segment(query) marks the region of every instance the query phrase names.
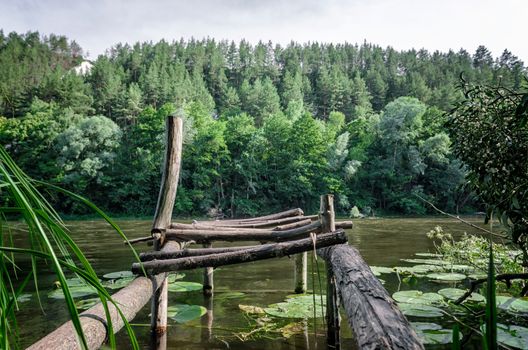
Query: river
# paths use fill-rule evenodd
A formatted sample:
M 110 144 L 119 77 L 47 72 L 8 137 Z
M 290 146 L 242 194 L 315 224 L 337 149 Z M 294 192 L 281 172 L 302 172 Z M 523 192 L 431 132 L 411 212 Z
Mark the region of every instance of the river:
M 304 326 L 304 332 L 297 332 L 287 338 L 279 334 L 265 334 L 257 339 L 244 341 L 240 339 L 241 335 L 251 329 L 247 326 L 253 322 L 239 308 L 239 304 L 259 306 L 264 307 L 272 303 L 281 302 L 293 290 L 293 259 L 281 258 L 219 268 L 215 270 L 215 296 L 213 300 L 213 321 L 208 326 L 207 317 L 182 324 L 170 323 L 168 335 L 168 349 L 326 349 L 323 320 L 318 319 L 314 329 L 313 320 Z M 347 231 L 349 243 L 357 247 L 366 261 L 371 265 L 391 267 L 402 264 L 401 259 L 412 258 L 416 252 L 434 252 L 434 244 L 425 234 L 438 224 L 456 236 L 466 231 L 471 232 L 475 230 L 452 219 L 434 217 L 430 218 L 392 218 L 355 220 L 353 229 Z M 103 220 L 66 222 L 73 236 L 99 275 L 115 271 L 128 270 L 134 258 L 128 247 L 123 244 L 121 239 Z M 20 336 L 20 344 L 22 348 L 39 339 L 67 320 L 68 316 L 63 301 L 48 298 L 47 294 L 53 287 L 54 278 L 49 269 L 43 266 L 39 282 L 42 305 L 42 311 L 35 295 L 27 302 L 20 304 L 21 310 L 17 313 Z M 150 222 L 142 220 L 125 220 L 117 222 L 130 239 L 147 235 L 150 229 Z M 148 335 L 149 311 L 147 306 L 133 322 L 140 343 L 143 348 L 148 348 L 149 340 Z M 170 293 L 169 303 L 206 305 L 200 292 L 190 293 Z M 309 288 L 315 280 L 316 292 L 320 290 L 318 282 L 320 276 L 324 284 L 324 268 L 320 261 L 317 270 L 309 273 Z M 345 323 L 342 333 L 343 348 L 353 348 L 353 338 Z M 394 276 L 388 277 L 385 286 L 392 293 L 403 287 Z M 186 271 L 185 281 L 201 282 L 202 271 Z M 119 349 L 128 349 L 127 335 L 121 332 L 118 337 Z M 145 244 L 137 244 L 138 251 L 145 251 L 151 248 Z M 469 218 L 473 222 L 481 222 L 482 218 Z M 244 293 L 233 299 L 233 292 Z M 21 262 L 22 267 L 28 267 L 27 262 Z

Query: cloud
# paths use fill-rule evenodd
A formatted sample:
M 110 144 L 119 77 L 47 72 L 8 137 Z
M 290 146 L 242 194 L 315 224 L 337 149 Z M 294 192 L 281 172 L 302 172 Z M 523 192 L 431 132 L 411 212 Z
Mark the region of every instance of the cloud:
M 157 41 L 163 38 L 169 41 L 193 37 L 197 38 L 210 37 L 237 41 L 244 38 L 252 42 L 260 40 L 286 44 L 292 40 L 303 42 L 311 41 L 360 43 L 366 40 L 373 43 L 398 49 L 425 48 L 432 51 L 465 48 L 472 53 L 479 44 L 486 45 L 497 57 L 506 47 L 528 63 L 528 48 L 524 43 L 524 14 L 528 12 L 528 2 L 521 0 L 504 0 L 500 2 L 488 0 L 442 1 L 429 0 L 331 0 L 327 1 L 307 0 L 267 0 L 198 0 L 190 1 L 154 0 L 116 0 L 68 1 L 0 0 L 0 22 L 4 32 L 38 30 L 41 34 L 57 33 L 75 40 L 94 57 L 119 42 Z

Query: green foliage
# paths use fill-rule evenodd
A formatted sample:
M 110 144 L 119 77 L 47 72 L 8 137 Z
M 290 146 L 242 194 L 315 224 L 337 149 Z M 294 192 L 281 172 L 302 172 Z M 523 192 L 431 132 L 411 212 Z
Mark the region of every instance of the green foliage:
M 184 154 L 176 207 L 176 214 L 202 215 L 211 211 L 228 215 L 253 215 L 299 205 L 308 211 L 316 210 L 319 194 L 329 192 L 336 194 L 338 210 L 345 214 L 354 205 L 363 210 L 374 209 L 392 213 L 423 214 L 427 210 L 411 193 L 417 193 L 446 210 L 455 211 L 474 202 L 468 188 L 460 188 L 465 170 L 451 152 L 451 141 L 444 126 L 445 114 L 462 95 L 453 85 L 461 71 L 472 81 L 495 82 L 502 76 L 503 85 L 518 87 L 525 71 L 524 64 L 507 50 L 495 63 L 483 47 L 473 56 L 464 51 L 431 54 L 423 50 L 398 51 L 365 43 L 361 45 L 299 44 L 280 45 L 218 42 L 211 39 L 153 43 L 119 44 L 94 61 L 89 72 L 77 74 L 75 68 L 83 59 L 79 45 L 60 36 L 40 37 L 37 32 L 20 35 L 11 32 L 0 41 L 0 140 L 22 167 L 34 178 L 46 179 L 87 195 L 106 209 L 117 213 L 150 215 L 155 206 L 159 182 L 166 116 L 176 112 L 184 118 Z M 81 208 L 60 195 L 51 199 L 62 211 L 79 212 Z
M 109 344 L 112 348 L 116 347 L 115 338 L 108 303 L 112 303 L 116 308 L 130 337 L 132 348 L 138 349 L 139 345 L 127 320 L 100 281 L 88 260 L 73 240 L 61 219 L 42 194 L 36 189 L 35 184 L 13 161 L 4 149 L 0 149 L 0 210 L 1 214 L 0 229 L 0 299 L 0 338 L 3 348 L 8 349 L 17 344 L 10 344 L 16 333 L 16 317 L 14 311 L 18 309 L 17 300 L 26 287 L 28 282 L 32 278 L 37 292 L 39 287 L 39 266 L 43 260 L 51 267 L 58 280 L 59 289 L 49 297 L 64 299 L 74 329 L 79 336 L 81 348 L 88 348 L 87 341 L 84 335 L 74 298 L 91 294 L 98 294 L 104 308 L 108 328 Z M 22 231 L 26 236 L 24 249 L 15 245 L 6 215 L 8 213 L 20 217 L 25 226 Z M 32 265 L 29 269 L 20 269 L 15 260 L 21 253 L 29 257 Z M 108 221 L 126 241 L 126 238 L 120 229 L 103 214 Z M 16 291 L 14 278 L 22 277 L 22 281 Z M 66 279 L 67 270 L 78 277 L 73 279 Z M 86 202 L 86 200 L 72 194 L 73 198 Z M 92 203 L 87 204 L 99 211 Z
M 468 166 L 468 182 L 478 195 L 489 207 L 488 217 L 493 213 L 506 228 L 513 242 L 519 245 L 524 252 L 524 266 L 528 265 L 528 182 L 526 176 L 528 172 L 528 158 L 520 155 L 528 154 L 528 126 L 526 122 L 528 117 L 528 93 L 516 92 L 500 86 L 476 85 L 464 83 L 462 87 L 465 97 L 451 113 L 448 125 L 453 139 L 454 153 Z M 483 59 L 478 59 L 480 65 Z

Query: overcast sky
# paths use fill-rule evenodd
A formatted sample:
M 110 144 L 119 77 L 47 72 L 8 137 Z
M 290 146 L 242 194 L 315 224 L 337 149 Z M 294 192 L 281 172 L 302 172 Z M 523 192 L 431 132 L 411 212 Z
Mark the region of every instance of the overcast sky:
M 481 44 L 489 48 L 496 58 L 507 48 L 528 64 L 527 22 L 528 0 L 305 0 L 187 0 L 111 0 L 0 0 L 0 27 L 5 33 L 14 32 L 38 31 L 42 34 L 61 34 L 75 40 L 94 58 L 118 42 L 157 41 L 163 38 L 167 40 L 210 37 L 237 41 L 244 38 L 252 42 L 260 40 L 286 44 L 292 40 L 300 42 L 314 41 L 340 43 L 344 42 L 361 43 L 365 40 L 369 42 L 398 49 L 458 50 L 463 47 L 471 53 Z

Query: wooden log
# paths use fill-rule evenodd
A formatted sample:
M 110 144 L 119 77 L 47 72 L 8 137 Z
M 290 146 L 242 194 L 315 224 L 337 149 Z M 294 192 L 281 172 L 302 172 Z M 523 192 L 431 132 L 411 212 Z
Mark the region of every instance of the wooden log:
M 166 147 L 163 165 L 163 170 L 159 194 L 151 231 L 151 233 L 154 238 L 154 250 L 161 250 L 165 242 L 165 231 L 170 226 L 178 185 L 181 162 L 183 139 L 183 122 L 182 118 L 174 116 L 169 116 L 166 120 Z M 166 276 L 160 287 L 152 297 L 151 308 L 151 331 L 157 335 L 157 348 L 166 349 L 167 310 L 168 302 L 168 281 Z M 167 247 L 168 250 L 174 250 L 170 247 Z M 172 245 L 177 246 L 178 245 L 172 242 Z
M 205 267 L 204 272 L 203 294 L 207 297 L 211 297 L 213 293 L 214 284 L 213 277 L 213 271 L 214 271 L 213 267 Z M 212 247 L 212 244 L 209 242 L 203 244 L 204 248 L 209 249 Z
M 271 214 L 264 216 L 256 217 L 241 219 L 228 219 L 224 220 L 206 221 L 198 221 L 199 223 L 222 222 L 248 222 L 255 221 L 272 220 L 295 216 L 303 216 L 304 214 L 303 210 L 299 208 L 295 208 L 281 212 Z
M 180 249 L 176 250 L 168 251 L 158 251 L 144 252 L 139 255 L 141 261 L 161 260 L 166 259 L 173 259 L 182 257 L 207 255 L 221 253 L 231 252 L 245 250 L 250 248 L 254 248 L 256 246 L 239 246 L 233 247 L 211 248 Z
M 416 334 L 405 317 L 380 282 L 374 275 L 357 250 L 351 246 L 342 244 L 327 248 L 318 249 L 318 255 L 324 258 L 332 269 L 341 298 L 340 299 L 345 310 L 348 322 L 354 333 L 358 349 L 420 349 L 424 348 Z
M 339 221 L 334 223 L 336 228 L 351 229 L 353 228 L 353 222 L 351 221 Z
M 150 301 L 151 297 L 156 290 L 155 288 L 161 284 L 165 277 L 165 274 L 153 276 L 152 280 L 146 277 L 141 277 L 137 278 L 124 288 L 112 295 L 112 299 L 118 304 L 120 309 L 128 321 L 131 321 L 142 308 Z M 107 338 L 106 321 L 106 317 L 102 304 L 98 303 L 97 305 L 80 314 L 80 318 L 83 330 L 88 343 L 89 349 L 99 349 Z M 35 343 L 26 349 L 30 350 L 74 350 L 81 349 L 76 332 L 71 321 L 64 324 Z M 109 303 L 110 312 L 114 333 L 116 333 L 122 328 L 124 324 L 115 307 Z
M 169 227 L 171 221 L 177 189 L 179 174 L 181 163 L 182 143 L 183 139 L 183 120 L 179 117 L 169 116 L 166 121 L 166 150 L 164 162 L 164 167 L 159 194 L 151 232 L 155 234 L 159 233 L 163 234 L 164 230 Z M 163 241 L 159 243 L 163 244 Z
M 241 228 L 258 228 L 274 226 L 284 224 L 306 220 L 312 217 L 298 216 L 290 217 L 270 220 L 263 220 L 247 222 L 241 222 L 237 223 L 233 222 L 215 221 L 208 222 L 213 225 L 221 227 L 223 226 Z M 202 222 L 198 224 L 205 224 Z
M 326 304 L 327 340 L 327 344 L 332 347 L 339 349 L 340 339 L 340 321 L 336 287 L 334 278 L 331 267 L 330 268 L 327 263 L 327 279 Z M 335 216 L 333 195 L 322 195 L 320 198 L 320 211 L 319 215 L 321 223 L 321 228 L 322 232 L 331 232 L 335 230 Z
M 233 226 L 219 226 L 200 224 L 191 224 L 171 223 L 170 229 L 175 230 L 192 230 L 215 231 L 235 231 L 253 233 L 269 232 L 273 230 L 270 229 L 256 228 L 249 228 Z
M 283 231 L 295 228 L 300 227 L 311 224 L 311 220 L 310 219 L 306 219 L 304 220 L 303 220 L 295 222 L 288 224 L 280 225 L 273 228 L 273 231 Z
M 147 261 L 142 264 L 147 273 L 154 274 L 164 272 L 186 270 L 203 267 L 215 267 L 284 256 L 299 253 L 313 249 L 313 242 L 311 238 L 306 238 L 298 240 L 267 245 L 236 252 L 214 254 L 202 256 L 187 257 L 175 259 Z M 321 247 L 325 247 L 336 244 L 342 243 L 347 241 L 346 234 L 341 230 L 331 233 L 321 234 L 316 237 L 316 246 Z M 132 265 L 132 271 L 137 273 L 141 270 L 139 262 Z
M 295 255 L 295 260 L 294 265 L 295 263 L 294 274 L 294 292 L 298 294 L 305 293 L 307 289 L 307 279 L 308 275 L 307 264 L 307 252 Z
M 312 224 L 297 228 L 284 231 L 274 231 L 259 233 L 247 233 L 240 231 L 220 231 L 198 230 L 179 230 L 167 229 L 165 235 L 166 239 L 171 240 L 193 241 L 200 243 L 214 241 L 284 241 L 290 239 L 294 239 L 304 235 L 310 232 L 318 232 L 321 225 L 319 222 L 313 222 Z

